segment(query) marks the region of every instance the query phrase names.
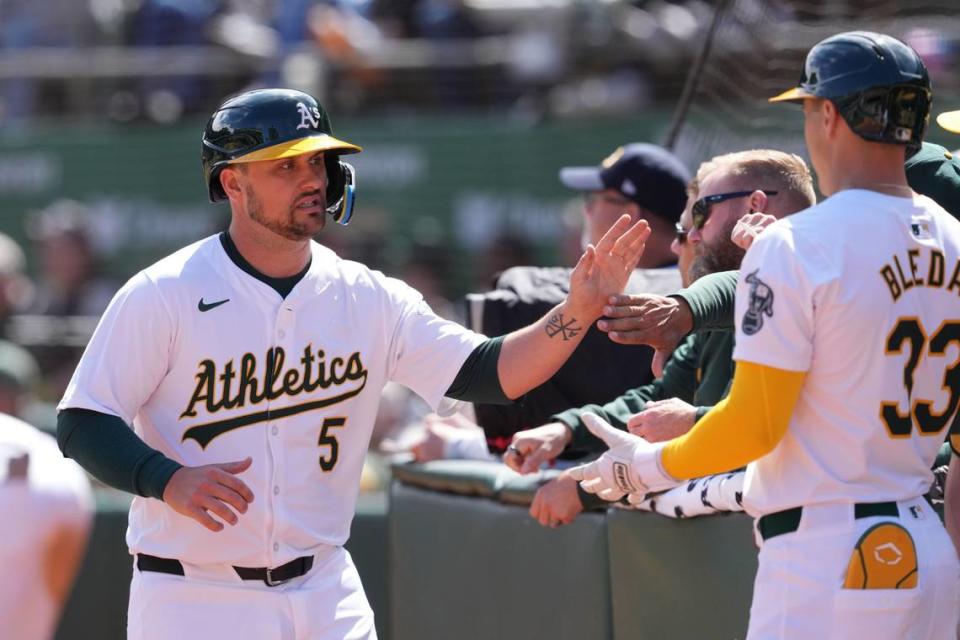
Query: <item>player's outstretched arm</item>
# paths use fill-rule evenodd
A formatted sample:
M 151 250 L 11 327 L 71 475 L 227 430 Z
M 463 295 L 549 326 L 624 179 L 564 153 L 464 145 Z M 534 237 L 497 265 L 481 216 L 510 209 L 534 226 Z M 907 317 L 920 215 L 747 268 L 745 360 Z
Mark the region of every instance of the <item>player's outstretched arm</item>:
M 598 323 L 598 328 L 607 332 L 612 341 L 623 344 L 646 344 L 652 346 L 656 351 L 652 366 L 655 377 L 662 377 L 665 364 L 684 337 L 693 329 L 693 319 L 690 307 L 682 298 L 649 294 L 612 296 L 602 312 L 607 317 Z
M 642 344 L 652 346 L 656 351 L 652 367 L 654 374 L 659 378 L 663 373 L 663 369 L 670 355 L 684 337 L 692 331 L 709 330 L 732 330 L 734 326 L 734 313 L 735 295 L 739 274 L 737 270 L 704 275 L 687 288 L 669 296 L 647 295 L 620 295 L 611 297 L 603 312 L 606 317 L 598 323 L 598 328 L 607 333 L 613 341 L 623 344 Z
M 565 301 L 550 311 L 536 323 L 507 335 L 503 341 L 497 365 L 498 376 L 504 393 L 508 398 L 515 399 L 549 379 L 571 355 L 592 323 L 601 316 L 605 304 L 611 296 L 622 292 L 643 251 L 650 229 L 646 221 L 641 220 L 631 225 L 629 216 L 623 215 L 607 232 L 595 247 L 589 246 L 572 272 L 570 293 Z

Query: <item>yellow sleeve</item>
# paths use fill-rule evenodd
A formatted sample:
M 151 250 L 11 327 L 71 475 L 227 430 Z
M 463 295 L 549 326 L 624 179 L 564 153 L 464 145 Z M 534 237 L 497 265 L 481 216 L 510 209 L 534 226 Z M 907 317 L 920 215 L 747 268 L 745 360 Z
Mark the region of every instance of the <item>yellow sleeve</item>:
M 667 443 L 662 453 L 662 466 L 674 478 L 685 479 L 723 472 L 738 468 L 769 453 L 784 437 L 806 376 L 806 372 L 790 371 L 738 360 L 729 395 L 704 416 L 688 433 Z

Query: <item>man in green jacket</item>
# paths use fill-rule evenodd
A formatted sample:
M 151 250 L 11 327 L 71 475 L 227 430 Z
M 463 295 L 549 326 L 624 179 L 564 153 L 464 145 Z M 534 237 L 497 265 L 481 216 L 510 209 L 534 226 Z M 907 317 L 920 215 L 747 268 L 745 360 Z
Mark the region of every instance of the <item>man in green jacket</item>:
M 599 328 L 608 332 L 611 339 L 621 344 L 647 344 L 658 350 L 653 365 L 654 373 L 659 375 L 669 354 L 691 332 L 711 330 L 733 330 L 733 308 L 738 272 L 730 271 L 708 275 L 682 291 L 667 297 L 650 295 L 622 296 L 605 313 L 609 319 L 600 322 Z M 924 142 L 920 148 L 906 159 L 905 166 L 909 186 L 918 193 L 930 197 L 955 217 L 960 218 L 960 159 L 940 145 Z M 749 216 L 742 219 L 733 232 L 741 238 L 740 247 L 746 250 L 754 237 L 774 219 L 769 217 Z M 938 120 L 949 131 L 949 123 L 960 132 L 960 111 L 942 114 Z
M 639 434 L 652 441 L 666 440 L 686 432 L 714 404 L 726 394 L 733 370 L 732 354 L 733 333 L 724 331 L 696 333 L 685 341 L 668 362 L 661 377 L 652 383 L 630 391 L 604 405 L 588 405 L 553 416 L 554 422 L 516 434 L 504 460 L 509 466 L 522 473 L 534 472 L 544 463 L 551 461 L 566 449 L 571 454 L 599 451 L 605 447 L 589 433 L 581 421 L 584 412 L 596 413 L 620 428 Z M 741 216 L 758 211 L 781 217 L 808 207 L 816 202 L 809 170 L 799 157 L 772 150 L 754 150 L 720 156 L 703 164 L 691 186 L 687 209 L 683 214 L 675 248 L 684 263 L 683 252 L 692 251 L 693 257 L 688 274 L 691 279 L 709 273 L 737 268 L 745 252 L 730 241 L 732 231 Z M 564 475 L 541 487 L 531 507 L 531 515 L 548 527 L 571 522 L 586 506 L 576 483 Z

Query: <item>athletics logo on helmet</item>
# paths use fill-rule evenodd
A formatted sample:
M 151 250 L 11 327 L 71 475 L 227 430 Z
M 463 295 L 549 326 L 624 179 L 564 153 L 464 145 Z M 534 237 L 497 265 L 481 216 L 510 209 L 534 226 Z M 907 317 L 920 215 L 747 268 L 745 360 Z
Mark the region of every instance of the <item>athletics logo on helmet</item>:
M 920 146 L 929 121 L 931 97 L 930 81 L 927 70 L 920 56 L 906 44 L 890 36 L 871 32 L 858 31 L 838 34 L 816 44 L 807 55 L 805 66 L 799 85 L 772 98 L 769 102 L 800 101 L 810 98 L 822 98 L 830 100 L 853 131 L 866 140 L 913 146 Z
M 296 106 L 301 115 L 301 121 L 297 128 L 298 129 L 315 129 L 319 128 L 321 116 L 318 108 L 314 106 L 312 110 L 306 106 L 303 102 L 298 102 Z
M 220 182 L 220 173 L 226 165 L 276 159 L 323 151 L 327 174 L 326 210 L 340 224 L 347 224 L 351 216 L 355 195 L 355 172 L 350 165 L 340 160 L 339 155 L 360 152 L 360 147 L 333 137 L 329 119 L 323 107 L 311 96 L 302 92 L 284 89 L 262 89 L 243 93 L 229 99 L 216 109 L 208 122 L 202 138 L 202 168 L 211 203 L 227 199 Z

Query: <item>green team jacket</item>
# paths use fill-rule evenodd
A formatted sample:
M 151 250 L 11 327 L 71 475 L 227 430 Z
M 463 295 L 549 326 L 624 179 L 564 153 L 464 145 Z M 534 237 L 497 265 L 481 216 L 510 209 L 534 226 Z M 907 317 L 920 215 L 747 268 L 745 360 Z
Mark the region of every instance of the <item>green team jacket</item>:
M 618 428 L 625 430 L 629 416 L 644 410 L 647 402 L 676 397 L 698 407 L 698 419 L 727 394 L 733 371 L 732 353 L 734 341 L 732 331 L 705 331 L 692 334 L 684 340 L 665 365 L 663 377 L 651 383 L 628 391 L 617 398 L 603 405 L 589 405 L 565 411 L 552 417 L 570 428 L 573 436 L 566 453 L 582 453 L 602 451 L 606 446 L 591 434 L 582 422 L 581 416 L 588 411 L 599 415 Z

